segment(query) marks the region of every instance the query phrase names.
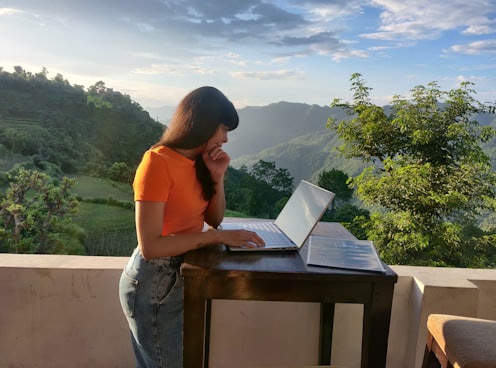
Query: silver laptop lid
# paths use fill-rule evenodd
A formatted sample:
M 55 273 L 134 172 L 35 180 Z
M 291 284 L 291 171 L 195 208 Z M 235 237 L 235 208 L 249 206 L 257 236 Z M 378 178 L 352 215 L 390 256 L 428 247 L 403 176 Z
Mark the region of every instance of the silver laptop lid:
M 335 195 L 335 194 L 329 191 L 303 180 L 299 184 L 290 198 L 276 219 L 275 224 L 299 247 L 301 247 L 317 223 L 329 207 Z

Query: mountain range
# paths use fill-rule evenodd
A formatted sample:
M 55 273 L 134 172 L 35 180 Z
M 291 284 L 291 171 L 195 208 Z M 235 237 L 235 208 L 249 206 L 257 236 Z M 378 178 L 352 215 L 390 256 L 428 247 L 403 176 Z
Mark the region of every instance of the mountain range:
M 278 102 L 265 106 L 239 108 L 240 126 L 229 134 L 229 141 L 224 147 L 232 158 L 231 165 L 235 168 L 239 168 L 244 165 L 249 167 L 260 160 L 275 162 L 277 167 L 288 169 L 297 182 L 301 179 L 317 182 L 319 173 L 325 170 L 338 169 L 351 176 L 357 175 L 365 165 L 358 159 L 346 159 L 339 154 L 336 149 L 342 143 L 333 131 L 325 126 L 330 116 L 339 120 L 347 117 L 346 112 L 341 109 L 324 106 L 285 102 Z M 163 108 L 146 108 L 151 116 L 157 116 L 159 121 L 166 124 L 175 109 L 168 107 Z M 492 125 L 496 128 L 496 121 L 493 115 L 486 114 L 477 116 L 477 121 L 482 125 Z M 496 145 L 492 142 L 486 148 L 496 166 Z

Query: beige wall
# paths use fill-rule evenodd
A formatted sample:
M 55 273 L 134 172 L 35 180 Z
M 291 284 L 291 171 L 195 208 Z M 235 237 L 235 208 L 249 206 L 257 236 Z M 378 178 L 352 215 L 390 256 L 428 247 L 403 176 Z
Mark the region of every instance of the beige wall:
M 114 257 L 42 256 L 0 254 L 0 367 L 54 368 L 61 367 L 122 368 L 135 367 L 126 322 L 122 314 L 118 298 L 118 282 L 121 270 L 127 259 Z M 213 368 L 308 364 L 317 364 L 319 311 L 318 305 L 310 303 L 216 301 L 213 301 L 210 363 Z M 388 354 L 388 368 L 418 368 L 425 341 L 425 321 L 429 313 L 435 312 L 461 314 L 496 319 L 496 270 L 445 269 L 394 266 L 399 278 L 395 288 Z M 340 304 L 336 306 L 333 346 L 333 364 L 352 368 L 360 366 L 360 347 L 362 306 Z
M 0 367 L 46 368 L 109 367 L 130 368 L 134 366 L 126 324 L 121 311 L 118 296 L 118 282 L 124 259 L 112 258 L 57 256 L 7 255 L 1 254 L 0 262 Z

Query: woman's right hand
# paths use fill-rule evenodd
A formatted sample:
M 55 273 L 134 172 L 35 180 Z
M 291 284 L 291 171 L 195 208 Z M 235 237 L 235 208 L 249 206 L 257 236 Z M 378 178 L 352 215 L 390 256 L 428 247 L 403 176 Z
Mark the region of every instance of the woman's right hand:
M 263 247 L 265 244 L 263 240 L 255 232 L 247 230 L 220 230 L 222 234 L 223 243 L 230 246 L 241 247 L 254 248 Z

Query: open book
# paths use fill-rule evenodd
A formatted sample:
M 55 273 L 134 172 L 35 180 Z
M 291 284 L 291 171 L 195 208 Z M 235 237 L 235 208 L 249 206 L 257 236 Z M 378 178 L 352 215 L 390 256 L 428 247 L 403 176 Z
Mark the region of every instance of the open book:
M 374 245 L 372 241 L 351 239 L 341 239 L 319 236 L 310 236 L 307 258 L 307 264 L 312 265 L 348 269 L 386 273 L 386 270 L 381 261 Z

